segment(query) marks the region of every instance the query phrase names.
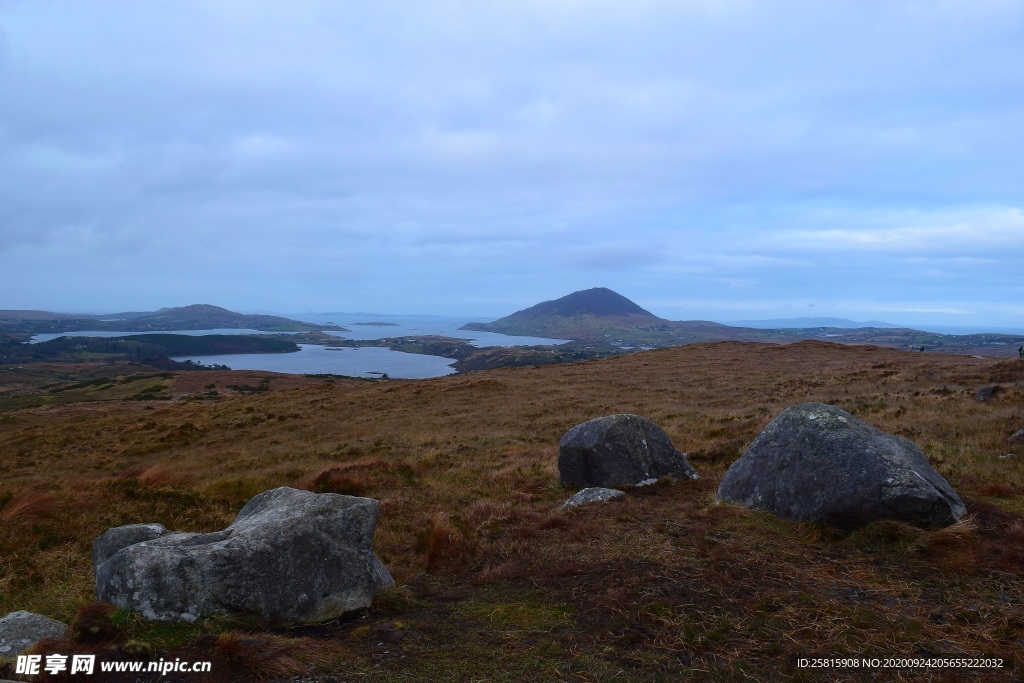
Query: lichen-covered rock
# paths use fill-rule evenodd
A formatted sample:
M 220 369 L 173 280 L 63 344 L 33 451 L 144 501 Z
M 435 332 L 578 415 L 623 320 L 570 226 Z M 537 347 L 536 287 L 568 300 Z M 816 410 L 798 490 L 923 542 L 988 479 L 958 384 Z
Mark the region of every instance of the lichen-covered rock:
M 26 651 L 38 642 L 46 638 L 63 638 L 67 630 L 67 624 L 36 613 L 20 610 L 8 614 L 0 619 L 0 657 L 11 658 Z
M 619 414 L 599 418 L 582 423 L 569 430 L 559 442 L 558 465 L 562 485 L 570 487 L 601 487 L 634 486 L 647 481 L 667 476 L 683 478 L 697 479 L 698 475 L 685 458 L 674 446 L 665 431 L 651 421 L 637 415 Z
M 843 529 L 852 529 L 882 519 L 901 520 L 923 528 L 938 528 L 954 523 L 967 511 L 963 502 L 942 476 L 934 470 L 918 447 L 908 439 L 884 432 L 863 422 L 835 406 L 812 402 L 799 404 L 786 409 L 768 425 L 723 477 L 718 492 L 719 499 L 767 511 L 784 518 L 796 520 L 821 520 Z
M 599 487 L 589 487 L 581 490 L 564 502 L 561 508 L 565 509 L 587 504 L 598 502 L 603 502 L 618 498 L 625 497 L 625 493 L 619 490 Z
M 159 524 L 135 524 L 110 529 L 94 542 L 93 560 L 98 598 L 122 608 L 136 610 L 149 619 L 190 621 L 220 611 L 257 614 L 270 622 L 289 625 L 322 622 L 370 605 L 377 592 L 394 586 L 394 581 L 371 547 L 380 504 L 377 500 L 334 494 L 319 494 L 283 487 L 261 493 L 249 501 L 226 530 L 210 533 L 169 532 Z

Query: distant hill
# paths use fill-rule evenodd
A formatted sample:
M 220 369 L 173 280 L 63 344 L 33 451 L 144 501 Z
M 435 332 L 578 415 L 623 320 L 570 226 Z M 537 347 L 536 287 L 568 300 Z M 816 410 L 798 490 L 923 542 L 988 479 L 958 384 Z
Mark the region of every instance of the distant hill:
M 551 316 L 570 317 L 580 315 L 590 315 L 606 317 L 636 315 L 662 320 L 629 299 L 607 288 L 598 287 L 572 293 L 555 300 L 545 301 L 501 319 L 519 321 L 538 320 Z
M 897 329 L 905 326 L 879 321 L 858 322 L 843 318 L 825 317 L 795 317 L 797 318 L 732 321 L 733 325 L 757 328 L 823 328 L 827 327 L 848 329 L 865 328 Z
M 5 321 L 46 321 L 76 319 L 93 319 L 97 316 L 87 314 L 60 313 L 47 311 L 34 310 L 0 310 L 0 320 Z
M 668 324 L 666 320 L 654 315 L 627 298 L 607 288 L 600 287 L 575 292 L 555 300 L 545 301 L 490 323 L 468 323 L 460 329 L 487 331 L 515 335 L 570 339 L 604 337 L 619 331 Z
M 745 322 L 759 326 L 733 326 L 707 321 L 671 321 L 655 316 L 628 299 L 607 288 L 596 288 L 572 293 L 562 298 L 543 302 L 490 323 L 469 323 L 461 329 L 487 331 L 513 335 L 534 336 L 574 340 L 574 345 L 567 345 L 561 350 L 568 359 L 570 346 L 585 357 L 594 357 L 633 348 L 667 347 L 706 341 L 743 341 L 785 343 L 813 339 L 852 344 L 868 344 L 905 349 L 909 348 L 954 353 L 1012 356 L 1024 339 L 1019 336 L 993 334 L 956 336 L 924 332 L 877 321 L 862 323 L 836 318 L 803 318 Z
M 66 315 L 41 311 L 0 311 L 0 331 L 13 331 L 37 333 L 53 333 L 85 330 L 138 332 L 143 331 L 225 329 L 253 329 L 265 331 L 345 330 L 337 326 L 312 324 L 272 315 L 253 315 L 237 313 L 221 307 L 207 304 L 195 304 L 181 307 L 163 308 L 155 312 L 135 312 L 104 315 Z
M 133 325 L 143 324 L 155 329 L 249 328 L 263 330 L 291 330 L 297 327 L 309 329 L 310 325 L 278 316 L 241 314 L 221 307 L 207 304 L 196 304 L 187 306 L 165 309 L 131 319 Z

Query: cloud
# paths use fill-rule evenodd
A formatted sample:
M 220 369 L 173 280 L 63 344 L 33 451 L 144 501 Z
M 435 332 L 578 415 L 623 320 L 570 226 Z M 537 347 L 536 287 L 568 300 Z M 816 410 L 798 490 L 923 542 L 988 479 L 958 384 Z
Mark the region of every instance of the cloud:
M 199 291 L 225 292 L 240 308 L 311 307 L 333 295 L 358 308 L 480 311 L 489 301 L 529 306 L 533 297 L 604 284 L 632 290 L 641 304 L 678 291 L 730 311 L 743 306 L 861 301 L 964 311 L 956 297 L 1024 297 L 1012 274 L 1021 267 L 1024 118 L 1013 83 L 1024 81 L 1024 44 L 1018 38 L 1024 11 L 1016 2 L 837 2 L 530 0 L 345 3 L 183 2 L 172 6 L 129 2 L 49 5 L 25 1 L 0 4 L 0 266 L 11 276 L 47 266 L 77 287 L 39 283 L 32 301 L 5 301 L 6 307 L 64 307 L 61 297 L 107 298 L 109 310 L 128 308 L 121 282 L 167 272 L 166 283 L 136 294 L 159 307 L 174 291 L 173 272 Z
M 965 255 L 988 254 L 992 256 L 1015 249 L 1024 257 L 1024 211 L 1018 208 L 987 208 L 928 212 L 916 211 L 884 211 L 858 217 L 867 225 L 832 228 L 828 223 L 838 220 L 848 224 L 858 219 L 857 210 L 846 210 L 842 217 L 820 218 L 823 227 L 781 231 L 772 238 L 784 249 L 795 251 L 830 251 L 884 253 L 911 255 L 948 254 L 953 260 L 962 262 Z

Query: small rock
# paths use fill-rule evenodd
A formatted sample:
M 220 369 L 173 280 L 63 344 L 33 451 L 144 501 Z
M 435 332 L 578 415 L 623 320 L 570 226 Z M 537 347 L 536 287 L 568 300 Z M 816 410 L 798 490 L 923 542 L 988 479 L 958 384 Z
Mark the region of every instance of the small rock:
M 0 619 L 0 657 L 11 658 L 26 651 L 39 641 L 45 638 L 64 638 L 68 625 L 61 622 L 42 615 L 29 612 L 23 610 L 10 613 Z
M 1020 429 L 1008 438 L 1008 443 L 1024 443 L 1024 429 Z
M 1007 453 L 1007 454 L 999 456 L 998 455 L 999 459 L 1014 459 L 1018 457 L 1015 453 Z
M 565 502 L 561 507 L 563 509 L 574 507 L 591 503 L 608 501 L 617 498 L 625 497 L 626 494 L 622 491 L 614 489 L 598 487 L 589 487 L 581 490 Z
M 685 455 L 677 450 L 664 430 L 653 422 L 637 415 L 619 414 L 599 418 L 582 423 L 569 430 L 559 442 L 558 465 L 562 485 L 569 487 L 602 487 L 635 486 L 648 480 L 669 477 L 697 479 L 698 475 L 687 461 Z
M 990 399 L 997 395 L 1003 388 L 997 384 L 995 385 L 988 385 L 983 387 L 978 391 L 976 396 L 979 401 L 985 401 Z

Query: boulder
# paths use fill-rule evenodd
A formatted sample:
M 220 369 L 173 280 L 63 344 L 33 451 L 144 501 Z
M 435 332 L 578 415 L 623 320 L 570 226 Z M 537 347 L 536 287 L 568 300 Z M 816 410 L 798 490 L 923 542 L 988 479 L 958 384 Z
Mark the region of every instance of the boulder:
M 665 431 L 651 421 L 636 415 L 620 414 L 598 418 L 578 425 L 569 430 L 559 442 L 558 465 L 562 485 L 570 487 L 605 487 L 632 486 L 667 476 L 697 479 L 698 475 L 685 458 L 673 445 Z
M 589 487 L 579 491 L 573 496 L 564 502 L 561 508 L 566 509 L 582 505 L 598 502 L 603 502 L 617 498 L 625 497 L 625 493 L 619 490 L 599 487 Z
M 770 512 L 780 517 L 795 520 L 822 520 L 840 528 L 850 530 L 881 519 L 899 520 L 924 528 L 938 528 L 954 523 L 967 511 L 964 504 L 945 479 L 933 469 L 920 449 L 908 439 L 876 429 L 835 406 L 812 402 L 799 404 L 786 409 L 767 426 L 746 451 L 727 471 L 718 488 L 718 499 L 737 503 Z
M 370 605 L 377 592 L 395 586 L 392 577 L 374 553 L 371 545 L 380 505 L 377 500 L 328 493 L 320 494 L 283 487 L 261 493 L 250 500 L 227 529 L 211 533 L 170 532 L 158 524 L 135 524 L 110 529 L 94 542 L 93 560 L 98 598 L 122 608 L 136 610 L 146 618 L 163 621 L 190 621 L 220 611 L 257 614 L 273 624 L 288 625 L 319 623 Z
M 1024 429 L 1018 430 L 1007 439 L 1008 443 L 1014 444 L 1015 443 L 1024 443 Z
M 0 657 L 11 658 L 26 651 L 38 642 L 46 638 L 63 638 L 68 628 L 66 624 L 42 615 L 21 610 L 10 613 L 0 619 Z

